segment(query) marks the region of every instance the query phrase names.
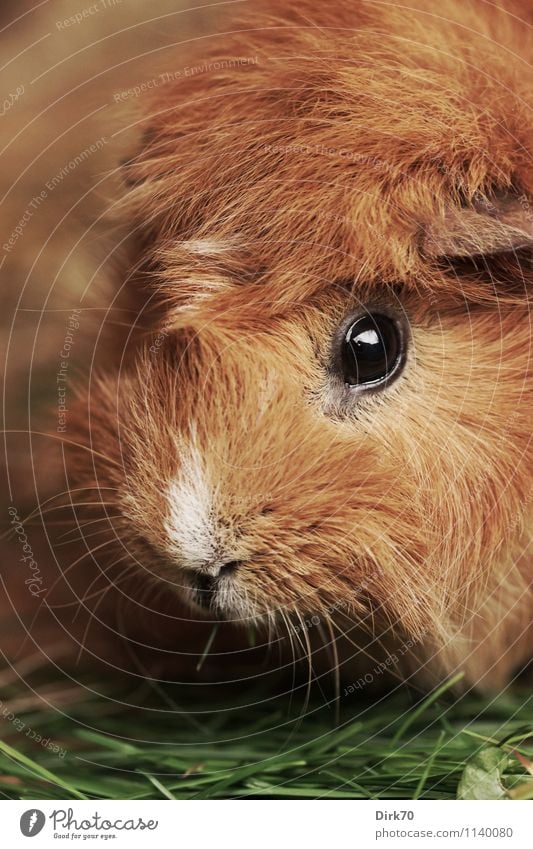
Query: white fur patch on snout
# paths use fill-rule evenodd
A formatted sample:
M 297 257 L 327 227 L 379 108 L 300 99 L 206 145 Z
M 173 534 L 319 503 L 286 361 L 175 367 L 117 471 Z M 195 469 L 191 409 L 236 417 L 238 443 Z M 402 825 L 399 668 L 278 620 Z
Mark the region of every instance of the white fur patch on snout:
M 185 568 L 197 568 L 212 562 L 216 556 L 216 534 L 211 486 L 199 451 L 193 447 L 182 458 L 182 465 L 178 476 L 167 487 L 166 496 L 168 507 L 168 513 L 164 524 L 172 552 Z
M 203 239 L 193 239 L 181 242 L 181 246 L 192 253 L 207 256 L 211 255 L 215 256 L 228 251 L 234 246 L 227 240 Z

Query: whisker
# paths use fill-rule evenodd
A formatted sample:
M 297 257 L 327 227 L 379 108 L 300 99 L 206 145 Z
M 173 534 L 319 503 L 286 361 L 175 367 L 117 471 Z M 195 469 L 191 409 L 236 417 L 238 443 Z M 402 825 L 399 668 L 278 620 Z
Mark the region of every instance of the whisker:
M 311 693 L 313 674 L 311 646 L 305 623 L 299 610 L 295 609 L 295 611 L 299 621 L 301 630 L 304 632 L 306 652 L 305 651 L 308 668 L 308 677 L 304 702 L 299 718 L 303 719 L 308 711 Z
M 97 502 L 72 502 L 61 505 L 54 506 L 50 506 L 39 512 L 41 517 L 47 516 L 54 511 L 63 510 L 74 510 L 78 508 L 91 507 L 106 507 L 117 506 L 115 502 L 109 502 L 99 501 Z M 30 517 L 20 520 L 20 525 L 25 525 Z M 32 526 L 40 526 L 39 522 L 32 522 Z M 14 530 L 15 529 L 10 529 L 6 532 L 6 536 Z M 72 523 L 72 519 L 66 520 Z M 34 518 L 32 511 L 31 518 Z
M 67 602 L 59 604 L 49 605 L 51 610 L 65 609 L 74 606 L 79 607 L 82 601 L 86 601 L 96 597 L 105 589 L 109 588 L 106 585 L 106 587 L 93 593 L 90 595 L 85 595 L 81 601 L 77 599 L 75 601 Z M 127 554 L 112 563 L 109 568 L 116 565 L 127 557 Z M 103 574 L 107 572 L 107 567 L 103 572 L 98 575 L 97 578 L 101 578 Z M 117 581 L 116 586 L 120 582 L 123 576 Z M 97 581 L 94 579 L 91 586 Z M 74 617 L 72 621 L 74 621 L 76 617 Z
M 212 628 L 202 654 L 196 666 L 196 672 L 200 671 L 209 652 L 212 646 L 218 630 L 220 625 L 217 622 Z
M 88 599 L 88 595 L 93 587 L 101 578 L 106 577 L 109 571 L 115 566 L 127 558 L 128 554 L 126 553 L 99 572 L 91 582 L 82 598 L 80 600 L 75 613 L 72 619 L 72 623 L 75 621 L 81 609 L 85 607 L 85 603 Z M 110 586 L 115 586 L 114 581 L 108 582 L 106 589 Z
M 82 487 L 72 488 L 66 489 L 57 493 L 56 493 L 43 501 L 39 502 L 34 509 L 26 518 L 29 518 L 36 514 L 47 504 L 64 495 L 70 495 L 75 492 L 89 491 L 95 489 L 99 491 L 102 490 L 107 490 L 118 491 L 119 487 L 101 486 L 97 484 L 93 484 Z M 71 503 L 72 499 L 70 499 L 67 504 Z
M 326 614 L 325 619 L 330 638 L 329 642 L 326 641 L 323 626 L 319 624 L 319 629 L 324 647 L 327 649 L 329 658 L 332 662 L 332 667 L 330 671 L 333 678 L 335 699 L 335 723 L 339 725 L 340 709 L 340 672 L 339 659 L 336 640 L 329 615 Z
M 206 734 L 206 728 L 192 716 L 187 712 L 182 710 L 181 706 L 174 700 L 170 696 L 166 690 L 160 686 L 160 684 L 150 673 L 135 652 L 131 643 L 126 637 L 122 612 L 122 605 L 119 604 L 117 611 L 117 630 L 121 637 L 127 653 L 138 672 L 140 672 L 150 687 L 171 709 L 176 711 L 188 721 L 202 736 Z
M 131 564 L 119 578 L 116 583 L 112 581 L 99 593 L 100 597 L 92 609 L 90 610 L 85 606 L 86 596 L 80 600 L 80 604 L 72 620 L 74 622 L 82 606 L 86 609 L 89 614 L 89 619 L 87 623 L 80 643 L 76 664 L 79 663 L 84 649 L 85 649 L 91 624 L 95 620 L 103 624 L 101 620 L 95 615 L 98 609 L 105 598 L 113 588 L 119 589 L 119 584 L 125 583 L 136 566 L 135 564 Z M 100 577 L 112 567 L 116 565 L 128 555 L 124 555 L 124 557 L 118 559 L 105 570 L 97 577 Z M 93 581 L 91 586 L 95 583 Z
M 124 468 L 120 463 L 108 456 L 88 446 L 66 439 L 59 435 L 44 431 L 44 432 L 28 429 L 0 429 L 0 432 L 11 435 L 16 434 L 27 434 L 48 437 L 46 438 L 56 439 L 61 442 L 87 451 L 104 460 L 108 463 L 120 469 Z
M 331 621 L 332 626 L 338 630 L 341 636 L 345 639 L 356 649 L 358 653 L 362 653 L 377 666 L 379 662 L 378 659 L 372 655 L 366 646 L 358 644 L 348 637 L 347 632 L 343 631 L 339 624 L 333 619 Z M 404 681 L 404 676 L 394 670 L 392 666 L 388 669 L 388 674 L 402 684 Z M 424 692 L 419 688 L 414 683 L 410 682 L 411 687 L 421 693 Z M 353 623 L 355 628 L 360 623 Z
M 120 514 L 110 515 L 106 513 L 106 515 L 96 519 L 89 520 L 85 522 L 76 522 L 76 526 L 71 529 L 63 534 L 59 535 L 59 539 L 63 539 L 68 535 L 80 531 L 84 528 L 88 526 L 98 522 L 109 521 L 113 520 L 114 521 L 125 518 Z
M 87 540 L 103 533 L 111 531 L 112 530 L 117 530 L 106 526 L 89 534 L 83 533 L 76 537 L 72 537 L 71 539 L 60 542 L 55 542 L 54 545 L 55 548 L 62 547 L 67 545 L 78 544 L 83 541 Z

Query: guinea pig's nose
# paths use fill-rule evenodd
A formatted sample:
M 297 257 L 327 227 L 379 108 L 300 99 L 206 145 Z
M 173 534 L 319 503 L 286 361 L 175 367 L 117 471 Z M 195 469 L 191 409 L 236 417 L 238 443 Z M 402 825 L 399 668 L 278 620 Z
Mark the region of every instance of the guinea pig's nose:
M 210 562 L 205 564 L 197 570 L 194 570 L 191 574 L 191 580 L 197 590 L 208 593 L 213 592 L 217 584 L 221 578 L 234 574 L 241 564 L 241 561 L 234 560 L 220 563 L 214 563 Z

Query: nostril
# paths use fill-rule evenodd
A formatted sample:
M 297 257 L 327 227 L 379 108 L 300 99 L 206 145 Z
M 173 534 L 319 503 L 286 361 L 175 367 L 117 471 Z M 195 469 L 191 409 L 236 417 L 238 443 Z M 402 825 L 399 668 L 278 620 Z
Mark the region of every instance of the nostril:
M 242 565 L 242 561 L 235 560 L 222 563 L 215 567 L 211 567 L 211 571 L 196 571 L 190 574 L 190 578 L 195 588 L 201 592 L 208 593 L 213 593 L 220 578 L 234 574 L 238 568 Z
M 190 574 L 190 585 L 193 590 L 196 603 L 206 609 L 210 609 L 214 603 L 217 596 L 218 592 L 224 584 L 224 576 L 230 576 L 241 566 L 241 561 L 235 560 L 220 564 L 216 567 L 211 567 L 212 572 L 198 571 Z
M 234 560 L 235 561 L 230 561 L 221 565 L 219 575 L 228 575 L 232 574 L 242 565 L 242 561 Z
M 211 575 L 203 573 L 199 573 L 194 576 L 194 583 L 196 590 L 205 593 L 212 593 L 216 582 L 216 578 Z

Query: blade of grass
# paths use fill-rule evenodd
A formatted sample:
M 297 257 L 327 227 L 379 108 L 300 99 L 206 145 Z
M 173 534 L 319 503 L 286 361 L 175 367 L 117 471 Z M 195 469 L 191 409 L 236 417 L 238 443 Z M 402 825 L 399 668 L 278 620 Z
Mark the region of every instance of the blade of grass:
M 438 754 L 440 751 L 445 734 L 445 732 L 441 731 L 438 742 L 427 761 L 423 772 L 420 778 L 414 793 L 413 795 L 413 799 L 419 799 L 422 792 L 426 785 L 429 774 Z
M 392 741 L 392 745 L 397 744 L 404 734 L 407 729 L 441 696 L 450 689 L 464 677 L 464 673 L 459 672 L 441 685 L 436 689 L 413 711 L 409 714 L 404 722 L 393 737 Z
M 37 776 L 69 791 L 75 797 L 79 799 L 86 799 L 87 797 L 76 790 L 73 786 L 31 759 L 2 741 L 0 741 L 0 751 L 3 751 L 5 755 L 22 765 Z
M 140 773 L 143 775 L 156 787 L 164 797 L 170 800 L 174 800 L 177 798 L 154 776 L 148 773 Z

